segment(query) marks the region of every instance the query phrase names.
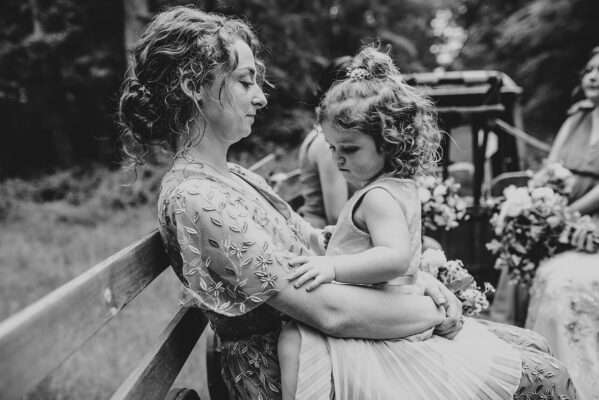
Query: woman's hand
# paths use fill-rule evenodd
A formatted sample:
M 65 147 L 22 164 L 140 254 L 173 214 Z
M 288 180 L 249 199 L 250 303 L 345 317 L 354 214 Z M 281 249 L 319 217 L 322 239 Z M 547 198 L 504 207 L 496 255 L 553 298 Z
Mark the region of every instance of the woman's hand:
M 463 326 L 462 305 L 459 299 L 444 285 L 430 274 L 423 272 L 419 272 L 418 277 L 419 284 L 423 286 L 425 295 L 430 296 L 436 305 L 444 308 L 445 312 L 445 320 L 435 328 L 435 333 L 452 340 L 459 332 Z
M 312 291 L 322 284 L 332 282 L 335 278 L 335 269 L 330 257 L 322 256 L 315 256 L 311 257 L 303 256 L 293 258 L 289 262 L 290 266 L 295 267 L 295 271 L 288 279 L 293 282 L 294 288 L 299 288 L 307 284 L 306 291 Z

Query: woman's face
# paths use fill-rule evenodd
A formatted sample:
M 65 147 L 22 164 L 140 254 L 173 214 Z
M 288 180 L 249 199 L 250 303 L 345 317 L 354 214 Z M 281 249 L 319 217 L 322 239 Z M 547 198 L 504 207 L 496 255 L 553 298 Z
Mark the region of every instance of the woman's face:
M 581 83 L 582 88 L 586 97 L 590 100 L 597 106 L 599 105 L 599 54 L 595 54 L 589 61 L 586 66 L 584 71 Z
M 211 85 L 203 90 L 200 96 L 201 100 L 201 109 L 207 126 L 204 134 L 213 134 L 220 140 L 230 144 L 234 143 L 249 135 L 257 112 L 267 104 L 263 91 L 256 81 L 257 70 L 253 53 L 251 49 L 242 39 L 235 41 L 232 47 L 232 51 L 237 54 L 238 62 L 236 69 L 229 74 L 218 76 Z
M 384 167 L 384 158 L 383 154 L 377 150 L 374 140 L 371 136 L 356 131 L 348 130 L 340 130 L 336 128 L 329 123 L 324 123 L 322 127 L 325 138 L 329 144 L 334 161 L 346 180 L 355 186 L 362 187 L 380 174 Z

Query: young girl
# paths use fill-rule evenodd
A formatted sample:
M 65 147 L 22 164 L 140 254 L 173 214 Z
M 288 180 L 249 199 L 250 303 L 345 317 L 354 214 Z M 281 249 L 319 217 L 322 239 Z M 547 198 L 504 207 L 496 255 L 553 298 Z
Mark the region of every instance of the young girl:
M 296 287 L 312 291 L 324 283 L 338 283 L 368 285 L 374 289 L 418 293 L 416 279 L 421 253 L 421 226 L 420 203 L 414 177 L 433 168 L 437 160 L 440 137 L 431 103 L 404 82 L 388 55 L 368 46 L 353 59 L 346 79 L 338 82 L 328 91 L 321 104 L 320 122 L 339 169 L 350 183 L 360 188 L 349 200 L 343 209 L 324 256 L 297 257 L 289 262 L 296 269 L 289 278 Z M 521 361 L 519 353 L 473 320 L 466 320 L 463 329 L 452 339 L 427 332 L 404 339 L 377 341 L 327 337 L 305 326 L 289 323 L 284 327 L 279 340 L 279 356 L 282 373 L 283 399 L 328 399 L 333 391 L 337 400 L 354 399 L 421 399 L 425 400 L 510 399 L 520 383 Z M 381 304 L 381 307 L 397 307 L 393 304 Z

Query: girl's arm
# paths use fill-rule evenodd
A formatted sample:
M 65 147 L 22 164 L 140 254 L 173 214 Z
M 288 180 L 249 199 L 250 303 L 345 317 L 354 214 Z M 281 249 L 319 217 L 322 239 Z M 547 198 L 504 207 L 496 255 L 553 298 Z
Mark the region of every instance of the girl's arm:
M 327 224 L 336 224 L 340 212 L 348 197 L 348 192 L 347 183 L 333 160 L 328 144 L 321 135 L 321 137 L 316 138 L 311 148 L 315 160 L 317 164 Z
M 296 287 L 301 287 L 308 282 L 307 290 L 312 290 L 321 284 L 334 280 L 339 282 L 364 284 L 384 282 L 404 274 L 408 271 L 410 259 L 410 236 L 408 230 L 408 223 L 402 209 L 396 200 L 385 190 L 381 188 L 374 188 L 365 194 L 360 205 L 354 214 L 354 221 L 359 227 L 370 234 L 373 247 L 363 252 L 345 255 L 318 257 L 297 257 L 290 261 L 290 265 L 300 265 L 290 278 Z

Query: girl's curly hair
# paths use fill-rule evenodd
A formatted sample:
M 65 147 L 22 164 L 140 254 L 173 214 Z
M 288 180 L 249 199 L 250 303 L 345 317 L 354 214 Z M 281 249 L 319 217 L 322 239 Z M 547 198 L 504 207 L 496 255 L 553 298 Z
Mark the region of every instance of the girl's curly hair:
M 143 164 L 144 157 L 155 144 L 173 152 L 182 139 L 188 146 L 195 138 L 190 138 L 190 125 L 201 112 L 195 95 L 203 86 L 212 84 L 217 76 L 229 73 L 237 67 L 238 56 L 232 49 L 233 42 L 240 39 L 247 43 L 255 55 L 259 49 L 259 43 L 251 28 L 244 21 L 211 13 L 207 13 L 191 7 L 178 6 L 157 14 L 143 33 L 134 50 L 134 67 L 123 85 L 119 107 L 119 119 L 123 128 L 122 135 L 124 152 L 135 164 Z M 264 72 L 263 64 L 257 59 L 258 78 L 262 79 Z M 226 81 L 219 90 L 221 95 Z
M 325 95 L 320 105 L 319 123 L 329 123 L 336 129 L 357 131 L 371 136 L 374 140 L 378 150 L 384 154 L 385 160 L 384 172 L 390 175 L 403 178 L 411 178 L 415 176 L 433 172 L 440 158 L 440 147 L 441 133 L 438 128 L 433 104 L 430 100 L 402 80 L 400 72 L 394 64 L 389 55 L 372 46 L 366 46 L 352 59 L 345 79 L 336 82 Z

